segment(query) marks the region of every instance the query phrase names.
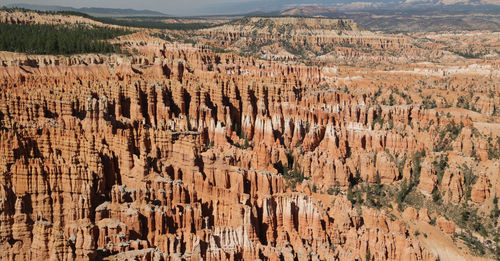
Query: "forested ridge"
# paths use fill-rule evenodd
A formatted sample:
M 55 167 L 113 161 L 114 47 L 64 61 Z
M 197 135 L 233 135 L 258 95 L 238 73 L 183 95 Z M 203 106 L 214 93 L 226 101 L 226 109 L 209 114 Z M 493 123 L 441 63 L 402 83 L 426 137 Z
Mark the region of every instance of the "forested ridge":
M 96 17 L 85 13 L 74 11 L 47 11 L 33 10 L 21 8 L 4 8 L 0 7 L 0 9 L 9 12 L 19 11 L 24 12 L 35 12 L 39 14 L 52 15 L 67 15 L 78 16 L 90 19 L 95 21 L 100 22 L 107 24 L 127 27 L 146 28 L 157 29 L 180 30 L 195 30 L 213 27 L 216 25 L 209 23 L 204 23 L 200 22 L 196 23 L 166 23 L 161 20 L 168 19 L 173 17 L 147 17 L 149 16 L 141 17 Z
M 165 23 L 160 20 L 163 18 L 153 17 L 145 17 L 143 18 L 139 17 L 121 18 L 99 17 L 92 17 L 93 20 L 108 24 L 123 26 L 127 27 L 150 28 L 157 29 L 180 30 L 195 30 L 213 27 L 215 25 L 208 23 Z
M 19 52 L 31 54 L 66 54 L 89 53 L 113 53 L 121 52 L 120 47 L 111 44 L 105 40 L 114 38 L 118 36 L 127 34 L 130 32 L 121 29 L 98 27 L 92 27 L 81 25 L 72 26 L 56 25 L 42 25 L 12 24 L 0 23 L 0 50 L 4 51 Z

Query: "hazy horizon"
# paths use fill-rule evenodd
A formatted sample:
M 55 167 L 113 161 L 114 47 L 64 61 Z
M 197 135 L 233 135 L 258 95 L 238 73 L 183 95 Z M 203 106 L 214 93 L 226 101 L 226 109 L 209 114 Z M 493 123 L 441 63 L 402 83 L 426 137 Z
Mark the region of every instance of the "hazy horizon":
M 246 2 L 249 0 L 210 0 L 210 2 L 199 0 L 168 1 L 160 0 L 144 0 L 140 1 L 130 0 L 106 0 L 104 1 L 94 0 L 21 0 L 23 1 L 16 0 L 0 0 L 0 5 L 21 4 L 46 5 L 46 6 L 53 5 L 78 8 L 88 7 L 107 8 L 114 8 L 129 9 L 144 10 L 144 9 L 161 12 L 170 15 L 190 15 L 203 14 L 203 8 L 210 8 L 210 5 L 221 4 L 230 2 L 231 3 Z
M 372 0 L 363 2 L 356 0 L 211 0 L 207 1 L 199 0 L 185 0 L 181 1 L 163 0 L 145 0 L 141 1 L 129 0 L 105 0 L 105 1 L 93 0 L 0 0 L 0 5 L 23 4 L 70 7 L 79 8 L 85 7 L 89 8 L 93 7 L 100 8 L 113 8 L 157 11 L 172 16 L 218 15 L 237 14 L 243 14 L 258 11 L 268 12 L 280 10 L 287 7 L 306 5 L 316 5 L 334 7 L 344 10 L 354 9 L 359 10 L 360 8 L 366 10 L 384 8 L 398 10 L 402 7 L 407 8 L 437 6 L 446 6 L 456 4 L 464 4 L 469 6 L 487 4 L 499 5 L 493 0 Z

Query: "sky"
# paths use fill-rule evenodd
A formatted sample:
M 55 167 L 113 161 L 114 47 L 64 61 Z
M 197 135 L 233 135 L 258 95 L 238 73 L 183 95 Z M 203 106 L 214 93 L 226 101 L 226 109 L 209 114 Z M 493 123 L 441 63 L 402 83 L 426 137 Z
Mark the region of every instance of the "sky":
M 172 15 L 186 15 L 199 13 L 203 13 L 203 8 L 210 8 L 211 5 L 216 5 L 229 2 L 234 3 L 250 1 L 251 0 L 0 0 L 0 5 L 20 3 L 28 4 L 47 5 L 54 5 L 76 7 L 78 8 L 83 7 L 96 7 L 117 8 L 146 9 L 157 11 Z

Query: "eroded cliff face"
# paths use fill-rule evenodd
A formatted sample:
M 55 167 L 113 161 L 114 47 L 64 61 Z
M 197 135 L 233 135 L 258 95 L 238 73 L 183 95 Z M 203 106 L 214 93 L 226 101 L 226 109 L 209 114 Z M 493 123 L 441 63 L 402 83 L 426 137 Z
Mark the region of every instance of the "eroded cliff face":
M 41 24 L 66 25 L 81 24 L 102 26 L 113 27 L 117 26 L 110 25 L 95 21 L 89 18 L 85 17 L 78 16 L 66 14 L 55 14 L 57 13 L 50 14 L 48 13 L 46 14 L 33 11 L 12 9 L 13 10 L 6 9 L 2 9 L 0 12 L 0 23 L 19 24 Z
M 385 72 L 374 70 L 367 73 L 347 67 L 335 68 L 333 64 L 321 67 L 261 60 L 232 53 L 217 53 L 202 45 L 168 43 L 143 32 L 114 40 L 125 48 L 138 50 L 134 55 L 31 56 L 9 53 L 0 53 L 0 234 L 2 259 L 21 259 L 81 260 L 102 258 L 152 260 L 190 259 L 195 260 L 438 260 L 443 254 L 415 231 L 428 231 L 431 240 L 440 237 L 450 242 L 457 229 L 454 222 L 430 205 L 417 204 L 419 211 L 410 206 L 414 195 L 421 202 L 433 201 L 454 204 L 471 204 L 484 213 L 491 210 L 494 198 L 500 196 L 499 163 L 489 155 L 497 149 L 493 139 L 498 137 L 498 129 L 480 124 L 497 124 L 498 78 L 498 64 L 486 66 L 486 75 L 470 77 L 463 73 L 446 79 L 426 74 L 407 77 L 407 71 Z M 431 81 L 437 86 L 451 83 L 459 92 L 465 83 L 484 82 L 494 93 L 493 97 L 479 94 L 475 104 L 484 115 L 429 107 L 420 91 L 405 89 L 409 84 L 421 85 Z M 432 98 L 446 104 L 448 98 L 443 90 L 442 95 L 433 93 Z M 492 121 L 479 124 L 477 119 L 489 113 Z M 458 255 L 468 256 L 454 248 Z
M 410 44 L 410 38 L 399 35 L 394 35 L 375 33 L 359 28 L 355 22 L 349 19 L 311 18 L 303 17 L 249 17 L 234 21 L 215 27 L 202 30 L 197 34 L 215 41 L 221 47 L 236 51 L 253 53 L 257 57 L 276 60 L 301 60 L 301 57 L 307 57 L 307 60 L 320 61 L 331 60 L 344 63 L 349 59 L 356 59 L 358 65 L 365 60 L 387 59 L 387 51 L 382 55 L 375 54 L 380 50 L 390 50 L 399 54 L 399 50 L 406 49 L 405 56 L 414 56 L 416 47 Z
M 336 183 L 347 186 L 352 171 L 349 165 L 359 166 L 352 155 L 352 162 L 344 160 L 347 150 L 356 146 L 377 149 L 415 149 L 411 138 L 404 144 L 379 142 L 388 134 L 345 126 L 341 119 L 347 116 L 339 104 L 350 110 L 363 110 L 363 122 L 370 124 L 375 113 L 388 113 L 390 109 L 366 106 L 363 100 L 357 101 L 336 92 L 314 96 L 307 93 L 307 87 L 319 81 L 320 73 L 317 69 L 302 67 L 293 68 L 278 64 L 250 61 L 231 55 L 223 57 L 196 49 L 179 49 L 174 52 L 164 48 L 165 57 L 151 60 L 96 55 L 74 58 L 50 57 L 4 54 L 3 89 L 1 99 L 2 129 L 0 133 L 2 148 L 2 227 L 4 258 L 56 258 L 67 259 L 92 257 L 157 247 L 148 254 L 170 259 L 176 256 L 195 259 L 316 258 L 364 257 L 368 248 L 376 259 L 436 259 L 433 255 L 405 234 L 406 230 L 377 211 L 365 209 L 359 213 L 343 196 L 335 197 L 334 205 L 320 203 L 308 194 L 285 192 L 286 181 L 275 166 L 287 166 L 294 157 L 287 157 L 287 150 L 302 143 L 305 155 L 296 156 L 307 176 L 325 186 Z M 348 146 L 348 138 L 358 136 L 373 136 L 374 141 Z M 205 61 L 220 60 L 221 73 L 209 72 Z M 384 182 L 391 182 L 399 178 L 391 171 L 381 174 Z M 238 68 L 233 65 L 235 59 L 241 59 Z M 376 158 L 379 165 L 388 159 Z M 330 108 L 324 106 L 329 103 L 338 105 Z M 388 230 L 394 226 L 399 227 L 398 231 Z M 408 108 L 407 113 L 421 108 Z

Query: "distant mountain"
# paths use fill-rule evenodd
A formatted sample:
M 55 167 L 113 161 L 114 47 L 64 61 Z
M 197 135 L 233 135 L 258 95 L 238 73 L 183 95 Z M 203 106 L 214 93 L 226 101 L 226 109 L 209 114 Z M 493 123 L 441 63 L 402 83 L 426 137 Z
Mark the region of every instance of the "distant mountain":
M 336 8 L 329 7 L 325 7 L 314 5 L 310 5 L 312 6 L 306 6 L 296 7 L 285 9 L 281 11 L 280 12 L 281 15 L 290 16 L 316 16 L 331 15 L 332 13 L 336 13 L 338 12 Z
M 74 11 L 88 14 L 94 16 L 111 16 L 115 17 L 124 16 L 169 16 L 165 14 L 157 11 L 147 10 L 124 9 L 114 8 L 100 8 L 94 7 L 86 8 L 76 8 L 63 6 L 49 5 L 44 5 L 26 4 L 21 3 L 17 4 L 11 4 L 6 6 L 13 8 L 13 7 L 29 9 L 33 10 L 48 11 Z
M 490 4 L 486 1 L 463 0 L 406 0 L 405 2 L 396 4 L 392 7 L 387 7 L 385 3 L 379 2 L 354 2 L 337 7 L 328 7 L 317 5 L 303 5 L 284 8 L 278 11 L 264 12 L 257 12 L 247 13 L 247 16 L 262 16 L 266 17 L 287 16 L 325 17 L 328 18 L 345 18 L 353 20 L 362 28 L 374 31 L 406 32 L 425 31 L 482 30 L 498 31 L 500 27 L 500 5 L 496 5 Z M 410 1 L 414 1 L 414 4 L 409 4 Z
M 211 3 L 192 8 L 194 12 L 217 14 L 231 14 L 258 13 L 291 12 L 286 15 L 321 15 L 324 13 L 336 13 L 331 11 L 325 12 L 329 9 L 333 9 L 339 12 L 347 11 L 374 10 L 389 10 L 429 8 L 445 8 L 457 6 L 466 7 L 475 7 L 500 6 L 500 0 L 370 0 L 368 1 L 354 0 L 264 0 L 250 0 L 246 2 L 228 2 L 221 4 L 215 4 Z

